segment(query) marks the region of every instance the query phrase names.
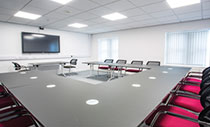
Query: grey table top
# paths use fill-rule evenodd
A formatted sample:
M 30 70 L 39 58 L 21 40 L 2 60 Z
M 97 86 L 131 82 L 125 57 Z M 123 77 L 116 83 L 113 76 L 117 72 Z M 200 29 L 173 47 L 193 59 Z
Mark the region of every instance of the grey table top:
M 36 71 L 38 70 L 27 72 L 26 74 L 14 73 L 0 74 L 0 81 L 4 83 L 10 90 L 46 127 L 136 127 L 154 108 L 163 98 L 191 68 L 173 67 L 161 66 L 163 67 L 152 67 L 151 70 L 146 71 L 136 74 L 117 79 L 111 81 L 96 85 L 58 76 L 50 71 Z M 98 99 L 100 104 L 92 106 L 85 104 L 88 99 Z M 53 88 L 45 88 L 49 84 L 54 84 L 57 86 Z M 132 84 L 139 84 L 142 86 L 138 88 L 132 87 Z M 39 77 L 36 79 L 30 79 L 30 77 Z M 156 77 L 156 79 L 149 79 L 149 77 Z

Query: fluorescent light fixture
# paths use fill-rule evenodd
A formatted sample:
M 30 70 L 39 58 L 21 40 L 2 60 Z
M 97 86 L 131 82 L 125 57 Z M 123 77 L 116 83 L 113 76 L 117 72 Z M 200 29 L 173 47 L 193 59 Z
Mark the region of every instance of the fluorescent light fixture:
M 138 88 L 142 86 L 139 84 L 132 84 L 132 87 Z
M 37 34 L 32 34 L 32 36 L 36 37 L 41 38 L 45 37 L 45 35 Z
M 98 100 L 94 99 L 89 99 L 91 100 L 87 100 L 86 103 L 86 104 L 91 105 L 96 105 L 100 102 Z
M 35 77 L 30 77 L 30 79 L 37 79 L 39 77 L 33 76 Z
M 79 28 L 87 27 L 89 25 L 77 23 L 74 23 L 72 24 L 67 25 L 70 27 Z
M 167 0 L 168 3 L 171 8 L 175 8 L 187 6 L 200 3 L 200 0 Z
M 55 84 L 51 84 L 46 86 L 48 88 L 53 88 L 57 86 Z
M 119 20 L 127 18 L 128 17 L 117 12 L 114 13 L 102 16 L 102 18 L 103 18 L 113 21 Z
M 152 80 L 157 79 L 156 77 L 150 77 L 148 78 Z
M 13 15 L 16 17 L 24 18 L 28 19 L 35 20 L 41 17 L 41 15 L 34 14 L 26 12 L 20 11 L 19 11 L 15 14 Z
M 60 4 L 64 4 L 63 5 L 68 3 L 72 1 L 73 0 L 52 0 L 50 1 L 56 2 Z

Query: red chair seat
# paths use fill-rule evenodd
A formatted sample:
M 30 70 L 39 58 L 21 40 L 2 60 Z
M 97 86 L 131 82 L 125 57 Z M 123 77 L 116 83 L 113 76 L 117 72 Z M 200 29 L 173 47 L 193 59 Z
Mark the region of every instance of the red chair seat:
M 181 91 L 187 91 L 192 93 L 199 94 L 200 90 L 200 86 L 188 85 L 182 85 L 180 88 Z
M 26 116 L 22 116 L 15 118 L 11 119 L 7 121 L 3 122 L 0 123 L 0 127 L 28 127 L 34 125 L 34 123 L 32 119 L 29 115 L 24 115 Z
M 9 96 L 5 97 L 0 98 L 0 108 L 3 108 L 9 106 L 15 105 L 15 104 L 11 97 Z
M 109 69 L 109 67 L 103 66 L 101 66 L 97 68 L 101 69 Z
M 116 68 L 118 67 L 114 68 L 114 70 L 118 71 L 119 70 L 126 70 L 123 68 Z
M 127 72 L 141 72 L 143 70 L 135 69 L 126 69 Z
M 196 122 L 191 122 L 191 121 L 180 118 L 166 114 L 163 114 L 159 116 L 154 126 L 157 127 L 200 127 L 199 124 L 195 123 Z M 196 119 L 198 119 L 198 115 L 197 117 L 196 115 L 192 113 L 177 107 L 169 106 L 171 107 L 168 107 L 167 111 L 182 115 L 190 117 Z
M 179 96 L 175 96 L 175 98 L 174 96 L 170 103 L 175 105 L 183 107 L 196 112 L 200 112 L 204 109 L 203 108 L 201 104 L 199 99 L 190 98 L 190 97 Z
M 6 93 L 5 92 L 5 91 L 4 87 L 0 85 L 0 94 Z
M 201 83 L 201 79 L 194 78 L 190 77 L 185 78 L 186 81 L 192 82 L 196 82 Z

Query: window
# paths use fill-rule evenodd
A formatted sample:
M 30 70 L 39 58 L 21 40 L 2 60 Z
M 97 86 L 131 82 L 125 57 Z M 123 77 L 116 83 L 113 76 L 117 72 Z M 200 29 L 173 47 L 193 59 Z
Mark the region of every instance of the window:
M 207 66 L 209 63 L 209 49 L 210 33 L 208 30 L 205 30 L 201 31 L 187 32 L 171 33 L 167 33 L 166 36 L 165 55 L 165 64 L 185 65 L 202 66 Z
M 104 61 L 106 59 L 118 59 L 118 39 L 116 38 L 111 38 L 107 39 L 99 39 L 98 42 L 98 58 L 100 61 Z

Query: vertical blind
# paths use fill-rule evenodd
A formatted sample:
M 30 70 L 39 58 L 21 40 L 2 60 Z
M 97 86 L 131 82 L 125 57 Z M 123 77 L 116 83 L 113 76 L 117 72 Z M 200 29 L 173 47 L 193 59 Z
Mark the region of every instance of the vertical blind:
M 106 59 L 117 59 L 118 57 L 118 39 L 116 38 L 108 38 L 106 39 L 99 39 L 98 42 L 98 57 L 99 61 L 104 61 Z
M 165 63 L 168 64 L 187 65 L 202 66 L 206 66 L 209 61 L 208 59 L 209 55 L 208 44 L 208 38 L 209 34 L 208 30 L 203 30 L 205 31 L 184 32 L 174 33 L 168 33 L 166 34 L 165 59 Z

